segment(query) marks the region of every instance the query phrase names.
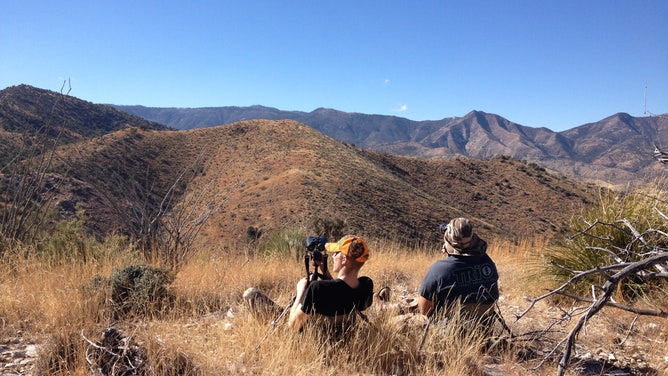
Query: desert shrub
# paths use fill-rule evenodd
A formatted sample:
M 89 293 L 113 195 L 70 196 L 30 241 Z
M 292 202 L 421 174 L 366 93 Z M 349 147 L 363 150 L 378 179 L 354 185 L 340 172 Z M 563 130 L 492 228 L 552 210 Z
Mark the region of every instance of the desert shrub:
M 303 255 L 305 247 L 305 236 L 303 231 L 295 228 L 288 228 L 272 233 L 259 247 L 260 255 L 271 258 L 293 258 L 300 259 Z
M 569 280 L 575 272 L 591 270 L 604 266 L 639 261 L 668 247 L 668 220 L 664 216 L 668 211 L 668 193 L 665 186 L 666 181 L 660 180 L 645 189 L 636 188 L 625 192 L 606 191 L 600 194 L 599 202 L 584 209 L 580 215 L 573 217 L 569 230 L 572 236 L 557 242 L 552 246 L 547 248 L 544 257 L 545 272 L 561 284 Z M 624 297 L 631 298 L 642 296 L 656 284 L 636 274 L 624 280 L 620 287 Z M 589 276 L 571 285 L 571 289 L 578 292 L 587 291 L 592 284 L 601 285 L 606 281 L 605 273 L 593 273 Z
M 97 259 L 105 252 L 103 247 L 92 235 L 85 227 L 85 218 L 84 211 L 79 209 L 72 218 L 57 221 L 50 230 L 41 233 L 36 240 L 35 245 L 35 250 L 38 257 L 54 265 L 58 264 L 83 263 Z
M 170 285 L 174 281 L 174 277 L 168 270 L 144 265 L 130 265 L 114 272 L 110 279 L 94 278 L 90 283 L 101 285 L 106 285 L 113 315 L 117 317 L 137 316 L 141 317 L 155 315 L 170 307 L 175 298 L 170 289 Z
M 258 241 L 258 240 L 262 235 L 262 230 L 258 228 L 253 226 L 249 226 L 246 231 L 246 238 L 248 242 L 248 243 L 252 244 Z

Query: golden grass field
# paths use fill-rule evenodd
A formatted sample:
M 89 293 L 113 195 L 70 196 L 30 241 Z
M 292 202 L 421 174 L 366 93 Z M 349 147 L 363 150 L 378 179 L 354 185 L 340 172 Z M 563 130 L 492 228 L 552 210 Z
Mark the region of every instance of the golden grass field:
M 179 271 L 171 287 L 175 297 L 173 308 L 152 316 L 113 321 L 105 314 L 106 304 L 83 289 L 96 275 L 107 276 L 124 265 L 141 263 L 141 259 L 119 243 L 106 242 L 95 261 L 47 262 L 10 254 L 0 266 L 0 338 L 15 337 L 39 345 L 39 355 L 29 369 L 35 374 L 92 375 L 85 353 L 99 339 L 104 329 L 113 325 L 145 351 L 153 374 L 223 375 L 228 374 L 273 375 L 342 374 L 387 375 L 394 374 L 417 375 L 447 374 L 550 375 L 556 372 L 555 356 L 545 360 L 545 353 L 533 354 L 530 350 L 547 350 L 563 337 L 570 321 L 553 327 L 554 333 L 542 336 L 525 334 L 547 326 L 560 314 L 555 301 L 539 303 L 528 315 L 515 323 L 514 315 L 528 307 L 529 300 L 553 286 L 550 280 L 536 275 L 538 258 L 545 244 L 539 241 L 523 241 L 519 245 L 491 239 L 489 252 L 498 265 L 502 297 L 499 303 L 502 316 L 520 340 L 508 346 L 483 350 L 484 340 L 476 336 L 458 333 L 457 325 L 430 329 L 422 347 L 418 349 L 423 333 L 422 327 L 399 327 L 391 323 L 392 311 L 367 310 L 369 323 L 360 322 L 355 335 L 344 345 L 336 345 L 322 339 L 315 328 L 294 334 L 279 323 L 275 328 L 249 317 L 241 298 L 246 287 L 259 287 L 281 305 L 289 303 L 297 280 L 305 274 L 304 262 L 296 257 L 270 258 L 256 256 L 253 250 L 239 248 L 234 252 L 211 249 L 203 250 Z M 608 307 L 588 324 L 587 335 L 578 341 L 578 353 L 600 358 L 633 359 L 628 365 L 653 367 L 661 374 L 666 371 L 668 348 L 664 319 L 634 316 Z M 391 286 L 393 301 L 415 294 L 425 271 L 442 254 L 434 249 L 408 249 L 396 242 L 369 239 L 372 255 L 360 274 L 373 278 L 376 292 L 381 286 Z M 569 374 L 580 374 L 575 364 Z

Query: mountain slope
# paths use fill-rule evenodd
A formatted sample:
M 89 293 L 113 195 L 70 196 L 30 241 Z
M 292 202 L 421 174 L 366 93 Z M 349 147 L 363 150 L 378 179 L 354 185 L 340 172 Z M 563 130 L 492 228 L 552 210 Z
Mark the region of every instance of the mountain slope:
M 167 126 L 146 120 L 108 106 L 97 105 L 63 94 L 26 85 L 17 85 L 0 91 L 0 149 L 0 169 L 15 158 L 19 159 L 52 150 L 53 145 L 62 145 L 96 137 L 121 129 L 133 127 L 144 129 L 167 130 Z
M 28 87 L 16 87 L 2 92 L 1 108 L 13 132 L 0 129 L 2 144 L 7 155 L 14 155 L 26 136 L 37 129 L 60 128 L 68 137 L 58 149 L 57 163 L 51 169 L 58 201 L 56 205 L 64 215 L 72 215 L 78 206 L 87 212 L 90 228 L 100 235 L 111 233 L 129 233 L 137 223 L 137 212 L 161 205 L 168 211 L 178 205 L 193 186 L 224 193 L 223 210 L 212 219 L 202 235 L 211 242 L 227 239 L 245 239 L 251 230 L 265 234 L 286 227 L 298 227 L 311 231 L 316 220 L 341 221 L 349 232 L 417 241 L 435 238 L 438 224 L 456 216 L 471 216 L 483 234 L 514 237 L 531 236 L 540 233 L 549 236 L 563 230 L 563 223 L 574 209 L 595 199 L 596 186 L 588 186 L 551 174 L 537 164 L 517 161 L 507 157 L 484 158 L 425 159 L 386 154 L 336 140 L 305 124 L 290 120 L 256 120 L 184 131 L 171 130 L 103 106 Z M 472 145 L 485 145 L 486 139 L 492 137 L 508 146 L 517 141 L 531 148 L 530 137 L 550 137 L 546 131 L 517 126 L 481 113 L 473 113 L 467 118 L 442 120 L 453 125 L 441 136 L 428 141 Z M 340 123 L 342 132 L 357 132 L 360 139 L 411 137 L 416 144 L 443 130 L 439 123 L 425 123 L 421 129 L 393 128 L 394 118 L 349 114 L 328 126 Z M 354 119 L 372 119 L 374 127 L 361 127 Z M 162 202 L 165 193 L 170 189 L 175 193 L 172 199 Z M 313 116 L 327 114 L 333 110 L 319 109 Z M 181 175 L 194 177 L 176 182 Z M 476 146 L 483 150 L 490 146 Z
M 668 145 L 668 117 L 653 117 L 635 118 L 627 114 L 619 113 L 595 123 L 588 124 L 563 132 L 563 136 L 571 140 L 572 149 L 575 156 L 571 161 L 557 160 L 546 161 L 545 165 L 554 169 L 558 164 L 562 172 L 569 175 L 580 174 L 585 174 L 591 179 L 627 183 L 638 181 L 648 180 L 665 174 L 665 167 L 652 158 L 653 145 Z
M 127 194 L 109 187 L 104 194 L 99 188 L 115 186 L 114 173 L 99 166 L 127 167 L 122 176 L 133 177 L 149 176 L 146 180 L 165 187 L 173 181 L 176 172 L 188 167 L 199 155 L 207 156 L 201 172 L 191 184 L 203 186 L 205 180 L 215 177 L 215 188 L 226 193 L 227 198 L 222 211 L 212 218 L 201 236 L 209 242 L 246 239 L 250 227 L 266 235 L 281 228 L 296 227 L 310 231 L 315 220 L 339 220 L 345 223 L 346 231 L 377 237 L 390 237 L 412 241 L 438 238 L 437 225 L 456 216 L 469 216 L 476 222 L 481 233 L 487 236 L 521 237 L 542 234 L 548 237 L 563 230 L 563 224 L 571 211 L 595 199 L 596 188 L 554 176 L 539 167 L 506 158 L 480 160 L 460 159 L 445 161 L 416 159 L 363 150 L 335 140 L 301 123 L 281 119 L 281 121 L 245 121 L 224 126 L 185 131 L 122 130 L 94 140 L 82 142 L 71 162 L 80 186 L 89 186 L 88 196 L 69 198 L 82 204 L 93 220 L 109 219 L 108 223 L 94 226 L 114 228 L 117 233 L 124 223 L 114 219 L 109 207 L 119 208 L 126 205 Z M 109 202 L 109 192 L 114 193 L 116 202 Z
M 0 91 L 0 129 L 10 132 L 25 134 L 33 134 L 46 130 L 53 137 L 60 135 L 61 140 L 67 142 L 99 136 L 126 127 L 134 127 L 146 129 L 168 129 L 164 125 L 149 121 L 108 106 L 97 105 L 63 94 L 26 85 L 19 85 L 10 87 Z

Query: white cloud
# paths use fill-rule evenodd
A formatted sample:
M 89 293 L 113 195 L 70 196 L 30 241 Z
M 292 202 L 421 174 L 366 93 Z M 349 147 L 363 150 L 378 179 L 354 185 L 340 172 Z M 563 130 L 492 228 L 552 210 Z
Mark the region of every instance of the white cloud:
M 390 83 L 390 79 L 385 79 L 384 81 L 384 85 L 388 85 Z
M 403 112 L 407 111 L 408 107 L 406 104 L 403 104 L 397 108 L 393 109 L 394 112 Z

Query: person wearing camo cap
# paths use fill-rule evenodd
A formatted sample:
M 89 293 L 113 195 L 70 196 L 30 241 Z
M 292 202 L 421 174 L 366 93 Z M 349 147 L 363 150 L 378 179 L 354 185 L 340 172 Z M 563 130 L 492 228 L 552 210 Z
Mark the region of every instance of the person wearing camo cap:
M 454 218 L 442 229 L 444 242 L 441 250 L 447 257 L 437 261 L 430 266 L 419 288 L 418 305 L 418 311 L 427 316 L 438 314 L 447 314 L 448 309 L 456 303 L 461 304 L 461 312 L 479 317 L 487 314 L 499 298 L 498 280 L 499 276 L 494 262 L 487 253 L 487 242 L 475 234 L 472 222 L 466 218 Z

